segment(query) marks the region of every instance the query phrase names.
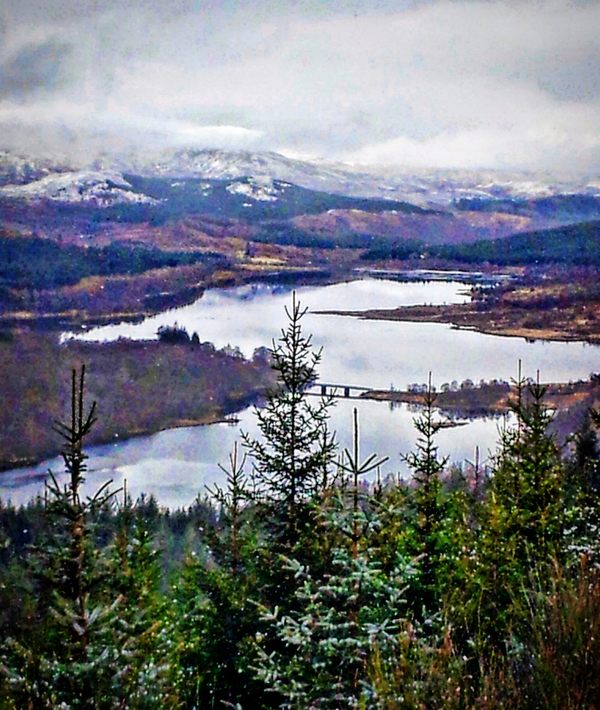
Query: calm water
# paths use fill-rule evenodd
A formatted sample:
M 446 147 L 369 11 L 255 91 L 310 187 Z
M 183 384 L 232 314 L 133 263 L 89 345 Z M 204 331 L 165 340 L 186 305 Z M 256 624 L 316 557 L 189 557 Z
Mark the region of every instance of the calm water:
M 327 286 L 297 287 L 297 297 L 310 309 L 303 321 L 306 332 L 313 334 L 314 346 L 324 348 L 320 368 L 321 381 L 376 387 L 405 387 L 408 383 L 425 381 L 430 370 L 435 384 L 468 378 L 473 380 L 514 377 L 521 358 L 525 375 L 534 375 L 538 368 L 543 381 L 566 381 L 586 376 L 599 369 L 599 348 L 581 343 L 531 343 L 519 338 L 506 338 L 456 330 L 441 324 L 366 321 L 350 317 L 318 315 L 310 310 L 386 308 L 419 303 L 458 303 L 468 298 L 465 285 L 458 282 L 401 283 L 385 280 L 367 279 Z M 131 494 L 154 493 L 162 504 L 171 506 L 188 505 L 205 485 L 223 477 L 216 463 L 225 461 L 241 430 L 256 433 L 253 410 L 244 411 L 237 425 L 218 424 L 204 427 L 183 428 L 91 449 L 89 484 L 90 491 L 109 477 L 119 486 L 126 477 Z M 251 355 L 254 348 L 269 344 L 285 324 L 284 306 L 291 302 L 289 287 L 257 284 L 238 288 L 211 290 L 193 304 L 166 312 L 137 324 L 122 324 L 94 329 L 76 336 L 91 340 L 110 340 L 122 337 L 144 339 L 156 337 L 158 326 L 176 323 L 221 347 L 228 344 L 239 346 L 245 355 Z M 407 472 L 400 455 L 409 452 L 414 443 L 413 414 L 404 406 L 392 409 L 384 403 L 339 400 L 331 415 L 342 448 L 350 445 L 352 408 L 358 405 L 361 423 L 361 451 L 391 456 L 381 473 Z M 438 438 L 440 452 L 456 461 L 473 458 L 478 445 L 484 459 L 497 442 L 499 421 L 490 419 L 470 422 L 463 426 L 442 431 Z M 57 459 L 32 469 L 22 469 L 1 475 L 0 497 L 19 502 L 27 500 L 41 489 L 46 469 L 61 470 Z

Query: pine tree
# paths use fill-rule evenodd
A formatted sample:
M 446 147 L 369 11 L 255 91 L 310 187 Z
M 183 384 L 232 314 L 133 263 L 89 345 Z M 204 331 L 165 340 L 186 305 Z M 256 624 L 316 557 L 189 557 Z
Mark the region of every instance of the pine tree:
M 222 487 L 216 485 L 208 489 L 214 501 L 220 505 L 218 527 L 208 538 L 209 547 L 200 555 L 193 554 L 187 559 L 174 591 L 174 636 L 177 640 L 173 650 L 172 677 L 180 700 L 185 707 L 262 707 L 262 686 L 257 682 L 251 669 L 254 633 L 259 624 L 258 608 L 252 601 L 257 592 L 257 568 L 258 560 L 254 513 L 250 506 L 251 496 L 244 468 L 246 457 L 239 458 L 237 444 L 229 458 L 229 465 L 220 467 L 226 477 L 226 485 Z
M 160 572 L 149 531 L 133 522 L 134 515 L 127 497 L 113 548 L 100 544 L 98 520 L 114 521 L 113 493 L 109 492 L 110 481 L 101 486 L 92 497 L 84 498 L 81 489 L 87 468 L 84 444 L 96 420 L 96 405 L 85 408 L 85 370 L 82 366 L 80 373 L 72 371 L 70 420 L 56 425 L 56 430 L 64 440 L 63 458 L 68 480 L 63 487 L 51 472 L 47 490 L 45 514 L 48 519 L 48 535 L 30 555 L 31 573 L 36 581 L 36 611 L 40 632 L 33 638 L 9 639 L 2 664 L 16 707 L 55 708 L 152 708 L 165 705 L 163 656 L 166 642 L 158 584 Z
M 103 584 L 105 570 L 93 541 L 91 523 L 95 512 L 108 502 L 112 496 L 106 483 L 90 498 L 84 500 L 80 491 L 86 469 L 84 443 L 95 422 L 95 402 L 86 413 L 84 402 L 85 367 L 78 375 L 73 369 L 71 388 L 71 417 L 67 423 L 56 422 L 56 430 L 64 440 L 63 458 L 68 479 L 63 488 L 50 473 L 46 514 L 50 517 L 51 529 L 49 537 L 34 556 L 35 573 L 40 582 L 39 589 L 45 593 L 38 608 L 44 631 L 40 648 L 26 647 L 16 641 L 9 642 L 10 656 L 6 663 L 17 704 L 43 708 L 91 708 L 110 707 L 111 689 L 116 670 L 114 662 L 118 652 L 112 642 L 118 598 L 105 599 L 99 590 Z
M 544 405 L 545 387 L 537 383 L 526 385 L 520 378 L 517 382 L 517 396 L 511 405 L 517 420 L 515 426 L 502 432 L 500 449 L 495 458 L 487 499 L 481 511 L 481 519 L 467 589 L 465 610 L 468 624 L 477 639 L 483 654 L 505 653 L 511 638 L 518 639 L 526 612 L 522 607 L 522 590 L 529 584 L 532 571 L 541 579 L 547 577 L 552 561 L 561 556 L 565 520 L 563 488 L 564 469 L 559 450 L 549 429 L 553 414 Z
M 549 429 L 554 414 L 544 404 L 547 387 L 534 382 L 525 386 L 523 382 L 517 382 L 517 399 L 510 405 L 517 418 L 517 427 L 503 432 L 500 451 L 496 459 L 491 487 L 491 492 L 505 513 L 508 531 L 517 538 L 522 559 L 529 555 L 544 555 L 553 550 L 559 541 L 563 530 L 563 495 L 564 469 L 559 449 Z
M 229 467 L 218 464 L 226 479 L 226 485 L 225 489 L 216 484 L 206 489 L 214 501 L 220 505 L 220 521 L 221 535 L 214 540 L 221 562 L 228 565 L 234 575 L 240 569 L 243 540 L 242 535 L 245 519 L 245 509 L 252 498 L 252 493 L 245 469 L 247 458 L 245 454 L 240 461 L 237 441 L 235 442 L 233 451 L 229 456 Z
M 164 706 L 172 699 L 167 685 L 168 675 L 168 650 L 170 643 L 171 626 L 166 600 L 160 590 L 161 572 L 158 550 L 148 524 L 136 511 L 127 492 L 125 483 L 122 504 L 118 512 L 118 528 L 112 548 L 112 558 L 110 562 L 110 585 L 119 598 L 117 622 L 114 631 L 114 642 L 119 651 L 116 661 L 118 670 L 114 685 L 115 701 L 124 707 L 149 708 Z

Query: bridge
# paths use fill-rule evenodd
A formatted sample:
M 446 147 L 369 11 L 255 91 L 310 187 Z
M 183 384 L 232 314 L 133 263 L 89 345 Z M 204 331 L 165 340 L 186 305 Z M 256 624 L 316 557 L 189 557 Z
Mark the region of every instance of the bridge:
M 328 383 L 324 383 L 319 381 L 307 388 L 307 394 L 318 396 L 339 398 L 356 399 L 360 398 L 361 393 L 372 391 L 373 388 L 346 384 Z

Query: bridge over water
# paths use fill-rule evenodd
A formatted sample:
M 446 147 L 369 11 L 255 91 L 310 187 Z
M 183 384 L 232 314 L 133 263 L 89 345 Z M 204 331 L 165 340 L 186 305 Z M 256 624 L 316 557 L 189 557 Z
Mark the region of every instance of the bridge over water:
M 312 395 L 338 398 L 355 399 L 360 398 L 362 393 L 372 391 L 373 387 L 367 387 L 347 384 L 331 383 L 325 383 L 320 381 L 307 388 L 307 393 Z

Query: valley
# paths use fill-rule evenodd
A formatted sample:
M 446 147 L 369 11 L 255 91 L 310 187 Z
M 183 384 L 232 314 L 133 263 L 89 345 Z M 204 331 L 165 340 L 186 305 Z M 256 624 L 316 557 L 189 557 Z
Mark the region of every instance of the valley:
M 35 463 L 58 452 L 51 424 L 64 406 L 60 384 L 72 365 L 89 362 L 91 392 L 111 414 L 95 433 L 93 446 L 216 421 L 258 399 L 272 380 L 267 363 L 252 356 L 277 336 L 277 327 L 257 327 L 257 322 L 277 323 L 293 288 L 308 298 L 315 341 L 327 353 L 323 375 L 371 387 L 370 417 L 380 422 L 372 407 L 418 405 L 421 397 L 402 386 L 389 390 L 388 376 L 423 380 L 429 368 L 437 380 L 512 378 L 521 356 L 531 367 L 540 368 L 565 422 L 576 422 L 597 392 L 587 378 L 598 366 L 591 352 L 568 350 L 553 363 L 549 347 L 600 343 L 600 294 L 597 288 L 600 250 L 600 194 L 592 183 L 543 185 L 523 179 L 493 182 L 492 176 L 447 174 L 396 177 L 392 180 L 277 157 L 203 151 L 169 155 L 155 162 L 80 166 L 0 158 L 0 324 L 5 412 L 18 412 L 4 423 L 0 454 L 2 468 Z M 439 406 L 450 418 L 493 417 L 507 410 L 507 393 L 488 388 L 440 393 Z M 156 341 L 157 329 L 177 323 L 200 336 L 197 344 L 171 345 Z M 452 446 L 458 460 L 469 455 L 472 424 L 452 433 Z M 488 336 L 505 336 L 507 349 L 494 340 L 493 355 L 478 354 L 468 365 L 457 354 L 464 346 L 486 353 Z M 447 326 L 480 336 L 476 343 L 462 346 Z M 581 381 L 577 396 L 563 397 L 561 387 L 573 377 Z M 492 418 L 476 436 L 491 443 L 496 426 Z M 361 350 L 364 338 L 380 347 L 382 357 Z M 367 428 L 365 436 L 384 449 L 392 445 Z M 212 312 L 225 326 L 216 329 L 203 314 Z M 423 359 L 423 347 L 441 356 Z M 126 391 L 128 407 L 115 406 Z M 350 357 L 362 366 L 345 367 Z M 402 362 L 396 360 L 396 348 L 405 354 Z M 257 315 L 267 303 L 269 316 Z M 549 343 L 542 351 L 533 343 Z
M 7 374 L 7 401 L 12 405 L 4 410 L 5 450 L 11 451 L 11 441 L 20 441 L 20 452 L 37 451 L 32 461 L 58 453 L 59 441 L 50 426 L 63 407 L 69 368 L 83 362 L 88 363 L 90 395 L 99 401 L 99 426 L 90 448 L 90 491 L 101 477 L 110 477 L 121 486 L 125 477 L 132 495 L 155 492 L 166 506 L 188 505 L 203 485 L 221 481 L 218 465 L 239 439 L 239 429 L 255 434 L 256 423 L 252 408 L 238 412 L 239 423 L 220 423 L 224 415 L 260 398 L 270 379 L 262 348 L 280 333 L 293 289 L 301 303 L 309 309 L 302 326 L 322 355 L 318 368 L 321 381 L 359 385 L 373 391 L 373 399 L 338 399 L 330 417 L 341 448 L 351 444 L 351 407 L 360 407 L 361 439 L 367 449 L 394 453 L 382 474 L 403 468 L 397 452 L 410 450 L 414 444 L 412 420 L 423 396 L 409 391 L 414 383 L 423 383 L 430 371 L 439 394 L 441 411 L 449 423 L 462 425 L 440 432 L 440 445 L 457 461 L 472 459 L 475 442 L 483 452 L 493 451 L 506 409 L 507 388 L 476 388 L 444 393 L 444 383 L 509 381 L 517 376 L 519 359 L 528 377 L 539 367 L 543 382 L 554 382 L 558 391 L 571 380 L 581 380 L 573 397 L 556 397 L 564 434 L 572 431 L 597 395 L 597 387 L 588 382 L 589 373 L 597 370 L 597 349 L 580 342 L 528 342 L 521 338 L 500 338 L 452 328 L 442 323 L 394 322 L 318 314 L 319 309 L 345 303 L 357 310 L 432 302 L 458 305 L 469 301 L 469 284 L 459 280 L 400 281 L 369 277 L 327 284 L 298 284 L 273 281 L 208 289 L 193 303 L 161 311 L 136 322 L 126 321 L 62 331 L 60 343 L 54 333 L 13 335 L 13 343 L 4 343 L 3 369 Z M 60 460 L 52 458 L 34 466 L 4 472 L 0 481 L 0 496 L 20 502 L 39 492 L 48 469 L 61 471 Z M 199 342 L 161 343 L 158 333 L 174 325 L 191 336 L 197 331 Z M 185 472 L 185 478 L 171 474 L 175 470 Z
M 463 268 L 493 272 L 509 269 L 519 278 L 520 309 L 507 306 L 507 298 L 479 300 L 472 307 L 396 312 L 394 317 L 450 321 L 457 325 L 528 337 L 597 339 L 595 294 L 581 298 L 548 327 L 540 274 L 549 273 L 557 289 L 577 281 L 582 268 L 589 268 L 587 282 L 592 282 L 600 265 L 600 195 L 593 181 L 546 185 L 519 176 L 494 182 L 490 175 L 439 173 L 398 177 L 388 181 L 327 166 L 311 165 L 272 154 L 256 155 L 212 151 L 180 152 L 148 162 L 135 159 L 116 165 L 93 164 L 85 168 L 0 154 L 0 256 L 0 327 L 87 325 L 126 318 L 135 319 L 194 300 L 206 289 L 271 278 L 325 281 L 354 278 L 357 269 Z
M 496 710 L 600 710 L 600 0 L 431 0 L 131 1 L 2 0 L 0 15 L 0 710 Z

